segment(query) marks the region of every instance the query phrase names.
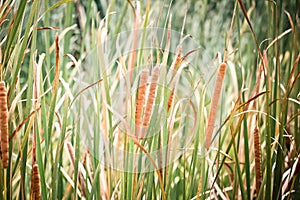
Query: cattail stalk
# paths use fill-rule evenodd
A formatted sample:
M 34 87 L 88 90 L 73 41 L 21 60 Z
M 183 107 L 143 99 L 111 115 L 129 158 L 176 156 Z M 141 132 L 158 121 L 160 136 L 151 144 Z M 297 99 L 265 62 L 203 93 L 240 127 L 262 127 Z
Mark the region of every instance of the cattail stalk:
M 147 83 L 149 71 L 145 69 L 145 70 L 142 71 L 140 78 L 139 86 L 138 90 L 138 94 L 136 104 L 135 120 L 136 130 L 135 128 L 136 137 L 140 137 L 139 136 L 141 130 L 142 124 L 143 111 L 143 107 L 145 102 L 145 98 L 147 86 Z
M 128 65 L 130 68 L 130 81 L 132 81 L 133 76 L 134 64 L 136 59 L 137 49 L 138 40 L 139 38 L 138 29 L 140 22 L 140 17 L 132 3 L 129 1 L 128 1 L 133 10 L 134 16 L 134 26 L 133 37 L 132 50 L 131 48 L 132 53 L 129 59 L 129 65 Z
M 218 104 L 221 92 L 223 82 L 226 70 L 226 65 L 225 63 L 221 63 L 219 67 L 218 73 L 215 86 L 212 100 L 212 104 L 210 110 L 207 127 L 206 130 L 206 137 L 205 141 L 206 149 L 208 149 L 211 143 L 212 136 L 215 122 Z
M 143 124 L 146 127 L 148 127 L 150 122 L 151 114 L 155 97 L 156 91 L 159 75 L 159 70 L 160 70 L 158 66 L 157 65 L 154 69 L 153 67 L 152 77 L 150 87 L 149 93 L 146 105 Z
M 262 180 L 261 162 L 261 156 L 260 141 L 260 137 L 258 128 L 256 127 L 254 130 L 254 144 L 255 162 L 255 166 L 256 184 L 256 189 L 258 195 L 261 186 Z
M 7 93 L 4 81 L 1 81 L 0 84 L 0 129 L 1 137 L 0 135 L 1 147 L 1 152 L 3 167 L 6 168 L 8 167 L 8 153 L 9 145 L 8 126 L 8 118 L 7 99 Z
M 34 164 L 32 168 L 32 172 L 31 189 L 32 199 L 38 200 L 41 199 L 40 182 L 40 176 L 39 169 L 37 164 Z

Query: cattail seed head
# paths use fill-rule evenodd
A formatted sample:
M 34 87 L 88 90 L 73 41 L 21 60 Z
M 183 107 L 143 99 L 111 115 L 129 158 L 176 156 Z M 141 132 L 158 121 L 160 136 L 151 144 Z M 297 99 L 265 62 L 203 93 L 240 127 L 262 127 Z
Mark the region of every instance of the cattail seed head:
M 40 176 L 39 169 L 37 164 L 34 164 L 32 168 L 32 183 L 31 181 L 32 187 L 31 186 L 32 190 L 33 199 L 37 200 L 41 199 L 40 184 Z
M 168 100 L 168 111 L 169 111 L 172 105 L 174 96 L 174 89 L 173 89 Z
M 157 85 L 158 83 L 159 73 L 160 69 L 159 66 L 155 66 L 157 67 L 153 68 L 151 81 L 149 93 L 146 105 L 145 111 L 145 115 L 143 124 L 145 127 L 149 126 L 151 115 L 152 110 L 155 97 Z
M 8 167 L 8 151 L 9 145 L 8 126 L 8 118 L 7 99 L 7 93 L 6 89 L 5 84 L 2 80 L 0 83 L 0 130 L 1 136 L 0 134 L 1 148 L 1 152 L 3 167 L 6 168 Z
M 260 141 L 260 137 L 258 128 L 256 127 L 254 131 L 254 139 L 255 161 L 255 165 L 256 183 L 256 188 L 257 194 L 259 191 L 261 186 L 262 180 L 261 162 L 261 156 Z
M 219 66 L 218 75 L 217 74 L 216 82 L 212 99 L 212 103 L 209 114 L 206 131 L 206 136 L 205 141 L 206 149 L 209 149 L 209 147 L 211 143 L 214 126 L 215 122 L 218 104 L 220 97 L 222 86 L 226 70 L 226 65 L 225 63 L 221 63 Z
M 145 70 L 142 71 L 140 78 L 139 86 L 138 90 L 138 94 L 136 104 L 135 120 L 136 130 L 135 128 L 136 137 L 139 137 L 142 127 L 143 108 L 144 107 L 146 91 L 147 87 L 147 83 L 149 71 L 145 69 Z

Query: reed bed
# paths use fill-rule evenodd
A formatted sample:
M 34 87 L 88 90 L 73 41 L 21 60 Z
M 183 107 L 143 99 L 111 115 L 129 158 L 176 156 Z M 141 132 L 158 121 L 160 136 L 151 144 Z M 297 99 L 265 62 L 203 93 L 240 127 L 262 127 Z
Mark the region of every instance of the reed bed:
M 7 0 L 0 3 L 0 199 L 252 199 L 297 199 L 300 194 L 300 165 L 299 64 L 300 56 L 299 45 L 299 1 L 205 1 L 114 1 L 93 1 L 51 0 L 19 1 Z

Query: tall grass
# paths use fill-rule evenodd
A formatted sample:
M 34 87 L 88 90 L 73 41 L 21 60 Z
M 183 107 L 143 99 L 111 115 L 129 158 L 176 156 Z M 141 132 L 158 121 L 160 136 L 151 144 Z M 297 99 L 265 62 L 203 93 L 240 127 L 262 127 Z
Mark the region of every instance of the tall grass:
M 61 0 L 56 2 L 47 0 L 23 1 L 0 1 L 0 72 L 0 199 L 188 199 L 295 199 L 300 195 L 299 150 L 300 140 L 299 95 L 300 61 L 299 42 L 300 18 L 300 1 L 205 1 L 103 1 L 83 1 Z M 193 46 L 189 42 L 198 44 Z

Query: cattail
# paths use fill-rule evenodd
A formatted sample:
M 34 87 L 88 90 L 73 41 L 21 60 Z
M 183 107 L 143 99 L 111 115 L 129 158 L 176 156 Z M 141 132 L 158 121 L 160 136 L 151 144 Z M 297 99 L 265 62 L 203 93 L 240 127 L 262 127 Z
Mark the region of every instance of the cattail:
M 1 135 L 0 139 L 1 143 L 1 152 L 3 167 L 6 168 L 8 167 L 8 150 L 9 146 L 8 127 L 8 118 L 7 99 L 7 93 L 6 89 L 5 84 L 2 80 L 0 83 L 0 131 Z
M 158 81 L 159 74 L 159 70 L 160 70 L 158 66 L 156 66 L 153 70 L 149 93 L 146 105 L 143 124 L 146 128 L 149 125 L 152 109 L 155 97 L 156 90 Z
M 182 51 L 182 47 L 180 46 L 178 46 L 177 51 L 176 59 L 174 61 L 171 67 L 171 69 L 177 71 L 182 62 L 184 58 L 184 57 L 181 56 Z
M 261 156 L 260 141 L 260 137 L 258 128 L 256 127 L 254 130 L 254 147 L 255 159 L 255 163 L 256 181 L 256 190 L 258 194 L 261 186 L 262 179 L 261 162 Z
M 135 129 L 136 137 L 140 136 L 139 135 L 140 129 L 142 125 L 142 119 L 143 107 L 144 105 L 146 92 L 147 86 L 148 75 L 149 71 L 145 69 L 145 70 L 142 71 L 140 78 L 139 86 L 138 90 L 138 94 L 136 104 L 135 120 L 136 130 Z
M 37 164 L 34 164 L 32 168 L 32 178 L 31 185 L 32 183 L 31 187 L 32 191 L 33 199 L 37 200 L 41 199 L 40 184 L 40 178 L 39 169 Z
M 177 50 L 177 55 L 175 60 L 171 67 L 172 70 L 173 68 L 173 70 L 177 71 L 183 60 L 183 56 L 182 58 L 181 55 L 182 49 L 180 45 Z M 168 101 L 168 111 L 169 111 L 173 102 L 174 95 L 175 89 L 173 88 L 169 98 Z
M 55 38 L 56 50 L 56 56 L 55 73 L 53 83 L 53 94 L 55 94 L 51 97 L 54 98 L 56 93 L 57 93 L 59 80 L 60 72 L 60 56 L 59 58 L 60 53 L 59 42 L 59 37 L 57 33 Z
M 208 149 L 211 143 L 212 136 L 215 122 L 218 104 L 221 92 L 223 82 L 226 70 L 226 65 L 225 63 L 221 63 L 219 67 L 218 76 L 217 74 L 216 82 L 215 86 L 212 100 L 212 104 L 210 110 L 207 127 L 206 130 L 206 139 L 205 141 L 206 149 Z
M 168 111 L 169 111 L 172 105 L 174 96 L 174 89 L 173 89 L 168 100 Z
M 2 156 L 1 143 L 2 145 L 1 140 L 1 128 L 0 130 L 0 160 L 2 160 Z

